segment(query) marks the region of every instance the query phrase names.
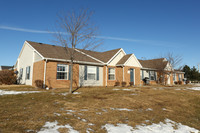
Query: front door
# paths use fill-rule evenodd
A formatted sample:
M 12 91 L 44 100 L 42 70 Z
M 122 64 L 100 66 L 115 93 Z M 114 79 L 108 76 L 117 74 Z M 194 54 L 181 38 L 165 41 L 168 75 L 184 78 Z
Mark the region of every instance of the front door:
M 134 82 L 134 68 L 133 70 L 131 67 L 130 72 L 130 82 Z M 134 83 L 134 84 L 135 84 L 136 83 Z

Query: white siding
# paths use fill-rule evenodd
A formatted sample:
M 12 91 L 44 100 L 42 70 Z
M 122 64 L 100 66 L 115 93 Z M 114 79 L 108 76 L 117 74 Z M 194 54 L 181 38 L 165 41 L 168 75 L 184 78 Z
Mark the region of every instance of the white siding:
M 99 80 L 84 80 L 84 66 L 86 65 L 79 65 L 79 86 L 103 86 L 103 67 L 99 67 Z
M 34 58 L 33 49 L 31 48 L 25 43 L 20 56 L 18 60 L 18 72 L 20 72 L 20 69 L 23 68 L 23 73 L 22 80 L 20 80 L 20 82 L 21 84 L 32 85 L 32 80 L 33 66 L 33 62 Z M 26 67 L 27 67 L 30 66 L 30 79 L 28 80 L 26 80 Z
M 140 67 L 141 67 L 141 66 L 136 58 L 132 55 L 128 60 L 125 65 L 126 66 Z
M 35 62 L 43 60 L 42 58 L 38 53 L 34 52 L 34 62 Z
M 114 66 L 119 62 L 119 60 L 126 54 L 124 52 L 120 51 L 115 58 L 113 58 L 111 62 L 110 61 L 109 65 Z

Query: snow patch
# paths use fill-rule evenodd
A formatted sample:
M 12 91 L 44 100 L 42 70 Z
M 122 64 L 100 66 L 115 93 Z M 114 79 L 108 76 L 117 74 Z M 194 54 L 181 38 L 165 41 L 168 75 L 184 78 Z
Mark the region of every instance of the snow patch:
M 131 89 L 121 89 L 127 91 L 131 91 Z
M 126 124 L 117 124 L 117 126 L 115 126 L 111 124 L 107 124 L 104 126 L 101 127 L 106 129 L 108 133 L 140 133 L 189 133 L 194 132 L 192 133 L 197 133 L 200 131 L 194 128 L 188 127 L 190 126 L 182 125 L 181 123 L 177 123 L 171 120 L 167 119 L 165 119 L 165 123 L 161 122 L 157 124 L 147 125 L 140 125 L 136 126 L 133 130 L 133 127 L 129 126 Z M 175 130 L 174 127 L 177 127 Z
M 77 95 L 75 94 L 81 94 L 81 92 L 74 92 L 73 94 Z
M 12 95 L 23 94 L 36 93 L 40 93 L 40 91 L 10 91 L 0 90 L 0 95 Z
M 131 94 L 129 95 L 138 95 L 135 93 Z
M 58 113 L 54 113 L 54 115 L 59 116 L 60 116 L 62 115 Z
M 166 111 L 167 109 L 166 108 L 162 108 L 162 110 Z
M 149 108 L 147 108 L 146 111 L 153 111 L 153 109 Z
M 73 129 L 69 124 L 65 125 L 58 125 L 58 122 L 56 121 L 54 122 L 46 122 L 42 129 L 37 133 L 59 133 L 58 129 L 61 128 L 67 128 L 69 131 L 69 133 L 79 133 L 79 132 Z
M 200 87 L 193 87 L 191 88 L 187 88 L 190 90 L 200 90 Z
M 134 111 L 132 109 L 122 108 L 109 108 L 112 110 L 125 111 Z
M 69 94 L 70 93 L 65 92 L 67 93 L 61 93 L 61 95 L 65 96 Z
M 119 89 L 112 89 L 115 90 L 121 90 Z
M 102 128 L 106 128 L 107 132 L 110 133 L 130 133 L 134 130 L 133 129 L 132 127 L 125 124 L 117 124 L 117 126 L 115 126 L 111 124 L 107 124 L 104 126 L 102 126 Z
M 94 124 L 92 123 L 88 123 L 89 126 L 94 126 Z
M 79 111 L 88 111 L 88 109 L 82 109 Z
M 112 90 L 120 90 L 131 91 L 131 89 L 119 89 L 116 88 Z

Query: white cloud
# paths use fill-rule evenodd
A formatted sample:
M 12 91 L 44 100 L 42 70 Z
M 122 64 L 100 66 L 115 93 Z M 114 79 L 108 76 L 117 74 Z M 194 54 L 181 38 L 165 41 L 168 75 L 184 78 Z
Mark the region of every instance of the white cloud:
M 131 39 L 127 38 L 114 37 L 106 36 L 96 36 L 96 38 L 98 38 L 112 40 L 122 41 L 133 42 L 141 43 L 145 45 L 161 46 L 166 47 L 173 47 L 177 44 L 173 43 L 160 41 L 144 40 Z M 55 34 L 56 32 L 51 31 L 39 30 L 27 29 L 23 28 L 13 27 L 8 26 L 0 25 L 0 29 L 7 30 L 18 31 L 32 33 L 48 34 Z M 62 33 L 62 34 L 66 34 L 66 35 L 69 33 L 63 32 Z

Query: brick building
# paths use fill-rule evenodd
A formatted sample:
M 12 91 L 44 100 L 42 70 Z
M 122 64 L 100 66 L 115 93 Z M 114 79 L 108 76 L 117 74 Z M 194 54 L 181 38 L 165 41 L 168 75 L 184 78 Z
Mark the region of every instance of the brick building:
M 141 75 L 142 71 L 148 69 L 145 67 L 143 67 L 144 64 L 136 58 L 134 54 L 126 54 L 124 50 L 121 48 L 103 52 L 98 52 L 86 50 L 79 49 L 75 49 L 75 57 L 74 64 L 73 68 L 71 68 L 69 55 L 64 47 L 46 44 L 28 41 L 25 41 L 16 63 L 15 68 L 18 72 L 18 80 L 20 84 L 23 84 L 35 86 L 35 81 L 39 80 L 43 81 L 44 85 L 54 88 L 62 88 L 69 87 L 70 83 L 70 69 L 74 70 L 73 79 L 74 80 L 73 85 L 74 87 L 81 86 L 114 86 L 118 82 L 126 82 L 127 87 L 131 83 L 134 85 L 143 85 Z M 72 51 L 69 47 L 67 51 Z M 173 84 L 171 81 L 169 84 Z M 153 68 L 147 68 L 150 69 L 155 69 Z

